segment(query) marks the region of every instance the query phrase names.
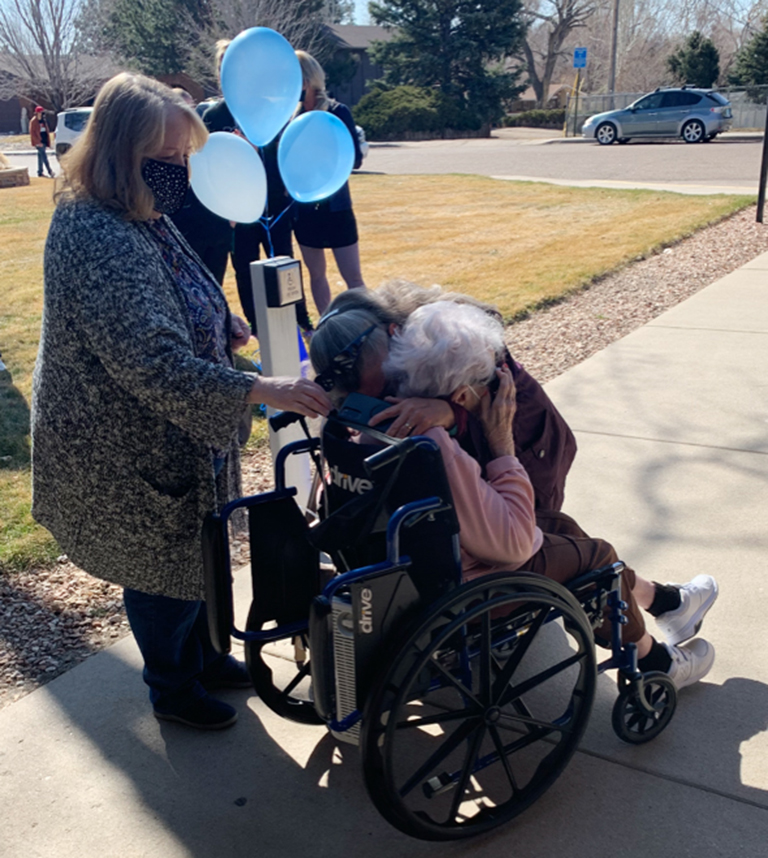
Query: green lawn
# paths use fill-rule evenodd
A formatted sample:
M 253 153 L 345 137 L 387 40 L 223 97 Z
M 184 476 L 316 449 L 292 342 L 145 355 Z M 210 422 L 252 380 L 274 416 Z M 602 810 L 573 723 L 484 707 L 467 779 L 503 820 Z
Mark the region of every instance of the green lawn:
M 438 283 L 499 305 L 508 319 L 588 284 L 592 279 L 678 239 L 753 202 L 752 198 L 732 196 L 686 196 L 656 192 L 569 188 L 531 183 L 510 183 L 472 176 L 386 176 L 359 174 L 351 182 L 359 225 L 363 272 L 369 288 L 393 277 L 405 277 L 424 284 Z M 0 189 L 0 351 L 13 379 L 0 374 L 0 570 L 10 571 L 49 561 L 60 552 L 52 538 L 30 518 L 29 408 L 32 371 L 37 350 L 42 304 L 42 253 L 53 206 L 51 181 L 33 178 L 28 187 Z M 224 286 L 236 312 L 239 308 L 231 269 Z M 329 256 L 329 278 L 335 293 L 344 288 Z

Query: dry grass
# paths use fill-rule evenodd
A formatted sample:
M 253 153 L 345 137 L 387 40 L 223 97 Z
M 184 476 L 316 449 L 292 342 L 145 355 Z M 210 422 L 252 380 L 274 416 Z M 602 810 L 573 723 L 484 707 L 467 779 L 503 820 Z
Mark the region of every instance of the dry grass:
M 0 148 L 8 150 L 22 149 L 20 148 L 31 149 L 31 144 L 29 132 L 24 134 L 4 134 L 0 135 Z
M 587 284 L 595 277 L 681 238 L 753 201 L 750 197 L 699 197 L 657 192 L 570 188 L 532 183 L 506 182 L 475 176 L 387 176 L 359 175 L 352 178 L 352 191 L 361 232 L 361 250 L 364 277 L 371 288 L 392 277 L 405 277 L 424 284 L 437 283 L 498 305 L 507 318 Z
M 362 174 L 352 177 L 352 190 L 360 228 L 363 271 L 369 287 L 392 277 L 403 276 L 426 284 L 437 282 L 499 305 L 507 318 L 578 288 L 599 275 L 677 239 L 749 203 L 749 198 L 685 196 L 652 192 L 568 188 L 529 183 L 510 183 L 469 176 L 379 176 Z M 0 351 L 13 377 L 13 387 L 0 382 L 0 568 L 18 568 L 48 560 L 58 549 L 48 534 L 34 523 L 30 515 L 28 409 L 42 310 L 42 259 L 45 239 L 53 208 L 51 181 L 32 177 L 30 186 L 0 189 Z M 231 268 L 224 287 L 235 311 L 239 306 Z M 329 255 L 329 278 L 336 293 L 344 287 Z

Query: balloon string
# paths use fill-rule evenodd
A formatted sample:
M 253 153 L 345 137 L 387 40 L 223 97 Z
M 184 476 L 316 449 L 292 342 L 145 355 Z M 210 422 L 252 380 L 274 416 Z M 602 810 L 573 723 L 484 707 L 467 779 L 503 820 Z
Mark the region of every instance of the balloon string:
M 259 219 L 259 221 L 265 229 L 269 250 L 269 257 L 274 259 L 274 249 L 271 234 L 271 228 L 275 226 L 279 221 L 291 208 L 293 204 L 292 200 L 281 213 L 274 217 L 263 217 Z

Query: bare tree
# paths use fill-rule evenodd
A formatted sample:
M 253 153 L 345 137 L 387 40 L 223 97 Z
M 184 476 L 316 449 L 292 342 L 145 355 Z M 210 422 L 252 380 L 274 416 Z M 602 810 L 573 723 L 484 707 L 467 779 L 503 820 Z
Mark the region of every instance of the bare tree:
M 562 55 L 564 43 L 575 29 L 585 27 L 598 8 L 602 6 L 604 0 L 528 0 L 525 4 L 525 13 L 530 22 L 528 35 L 524 43 L 524 50 L 530 81 L 536 95 L 537 106 L 544 107 L 548 99 L 549 89 L 558 60 Z
M 76 23 L 80 0 L 8 0 L 0 9 L 0 53 L 6 73 L 0 81 L 0 97 L 26 96 L 36 100 L 46 101 L 56 111 L 78 104 L 91 97 L 103 78 L 103 72 L 93 58 L 82 55 L 75 45 Z
M 334 0 L 252 0 L 212 0 L 213 24 L 208 27 L 195 26 L 194 21 L 188 20 L 187 25 L 193 35 L 187 66 L 191 73 L 215 86 L 216 80 L 214 57 L 216 40 L 233 37 L 244 30 L 256 26 L 268 27 L 282 34 L 294 48 L 304 50 L 314 55 L 321 63 L 328 59 L 329 45 L 324 32 L 324 24 L 334 19 L 341 9 L 341 14 L 345 14 L 345 5 Z
M 643 92 L 673 82 L 666 64 L 667 57 L 675 51 L 696 28 L 713 40 L 721 55 L 721 79 L 725 80 L 734 55 L 753 33 L 761 29 L 761 20 L 768 10 L 768 0 L 753 2 L 746 0 L 620 0 L 617 61 L 616 90 L 626 92 Z M 583 77 L 584 91 L 596 93 L 606 92 L 608 87 L 613 21 L 613 2 L 600 2 L 580 32 L 573 31 L 563 44 L 560 57 L 555 64 L 554 75 L 570 72 L 571 49 L 579 43 L 588 48 L 588 63 Z

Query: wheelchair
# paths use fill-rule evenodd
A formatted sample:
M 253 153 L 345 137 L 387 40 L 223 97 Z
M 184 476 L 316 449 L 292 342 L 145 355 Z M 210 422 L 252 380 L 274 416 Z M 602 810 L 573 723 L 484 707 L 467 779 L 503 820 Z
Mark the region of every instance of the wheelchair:
M 635 644 L 622 645 L 620 637 L 626 606 L 621 597 L 621 562 L 589 572 L 565 586 L 525 571 L 503 572 L 462 583 L 458 542 L 459 527 L 439 449 L 423 435 L 398 441 L 336 414 L 328 418 L 320 438 L 308 437 L 283 447 L 275 461 L 275 491 L 235 500 L 204 522 L 203 549 L 210 632 L 216 649 L 228 654 L 232 637 L 242 640 L 254 689 L 276 714 L 304 724 L 325 724 L 337 740 L 359 746 L 365 784 L 372 802 L 387 821 L 406 834 L 426 840 L 456 840 L 487 832 L 519 815 L 554 783 L 575 751 L 588 723 L 599 672 L 617 669 L 619 692 L 612 714 L 613 729 L 624 742 L 643 743 L 655 738 L 669 723 L 676 706 L 676 688 L 665 673 L 639 673 Z M 228 532 L 233 516 L 245 516 L 252 548 L 251 579 L 253 598 L 244 631 L 235 627 Z M 311 454 L 322 477 L 325 514 L 313 524 L 295 501 L 296 489 L 285 485 L 285 462 L 290 455 Z M 593 631 L 610 618 L 610 655 L 598 664 Z M 370 435 L 380 446 L 349 441 L 350 429 Z

